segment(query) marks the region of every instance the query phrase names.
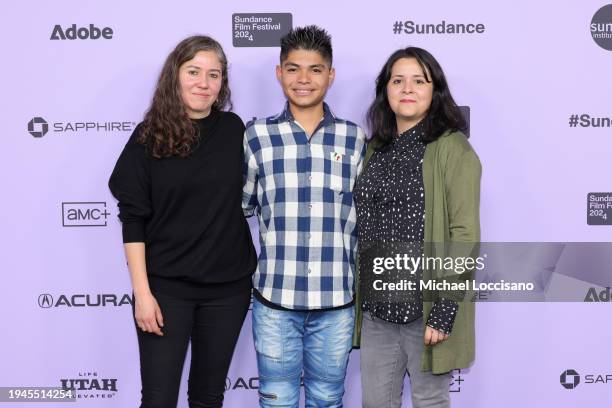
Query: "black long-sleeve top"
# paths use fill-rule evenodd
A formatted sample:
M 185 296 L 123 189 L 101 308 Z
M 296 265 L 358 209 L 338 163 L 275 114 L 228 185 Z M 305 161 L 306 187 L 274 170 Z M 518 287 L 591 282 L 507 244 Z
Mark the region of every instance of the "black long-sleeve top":
M 249 229 L 241 208 L 243 177 L 243 147 L 244 123 L 235 113 L 212 111 L 208 117 L 194 121 L 199 131 L 197 143 L 188 157 L 153 158 L 146 147 L 137 141 L 142 126 L 136 128 L 119 157 L 109 181 L 110 190 L 118 201 L 119 217 L 123 225 L 123 243 L 144 242 L 147 273 L 152 290 L 181 297 L 208 297 L 225 296 L 251 286 L 251 276 L 256 266 L 256 256 Z
M 418 257 L 422 255 L 422 243 L 424 239 L 424 221 L 425 209 L 422 164 L 426 146 L 422 138 L 424 129 L 422 122 L 395 138 L 390 145 L 373 155 L 356 184 L 354 196 L 356 202 L 360 252 L 369 246 L 384 243 L 388 249 L 397 244 L 398 248 L 408 249 L 410 256 Z M 363 290 L 362 309 L 381 319 L 396 323 L 408 323 L 423 316 L 422 297 L 420 290 L 413 291 L 401 301 L 396 294 L 387 291 L 375 295 L 373 289 L 366 285 Z M 451 300 L 442 298 L 435 303 L 427 319 L 427 326 L 450 334 L 459 305 Z M 403 277 L 413 281 L 417 286 L 422 274 L 420 270 L 415 274 L 402 274 L 395 277 L 397 281 Z M 385 295 L 389 295 L 387 300 L 381 300 Z

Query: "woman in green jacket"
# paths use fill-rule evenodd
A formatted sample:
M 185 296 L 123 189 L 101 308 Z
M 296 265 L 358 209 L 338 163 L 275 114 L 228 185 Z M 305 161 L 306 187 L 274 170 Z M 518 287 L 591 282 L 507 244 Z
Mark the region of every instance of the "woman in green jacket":
M 421 284 L 440 277 L 427 268 L 413 267 L 399 260 L 447 256 L 452 243 L 453 255 L 474 255 L 480 236 L 479 217 L 480 161 L 462 131 L 466 129 L 465 120 L 452 97 L 440 65 L 430 53 L 420 48 L 410 47 L 395 51 L 387 60 L 376 81 L 376 97 L 368 112 L 368 120 L 373 137 L 369 145 L 363 170 L 354 188 L 359 236 L 359 294 L 356 304 L 357 312 L 356 346 L 361 342 L 361 371 L 364 407 L 388 408 L 401 406 L 403 380 L 406 372 L 410 375 L 413 407 L 449 407 L 449 386 L 452 370 L 467 367 L 474 360 L 474 306 L 462 291 L 434 290 Z M 468 279 L 468 273 L 446 276 L 448 282 L 455 283 Z

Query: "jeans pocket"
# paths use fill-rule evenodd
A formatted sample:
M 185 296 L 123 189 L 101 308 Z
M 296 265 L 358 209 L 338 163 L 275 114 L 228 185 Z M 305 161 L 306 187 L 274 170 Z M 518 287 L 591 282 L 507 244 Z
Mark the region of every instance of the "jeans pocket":
M 281 379 L 298 376 L 301 372 L 302 366 L 302 356 L 301 337 L 292 332 L 290 322 L 291 316 L 285 311 L 274 310 L 255 301 L 253 308 L 253 327 L 254 341 L 260 378 L 268 379 Z
M 253 306 L 253 330 L 254 344 L 258 357 L 279 361 L 282 359 L 282 321 L 279 314 L 263 305 L 255 300 Z

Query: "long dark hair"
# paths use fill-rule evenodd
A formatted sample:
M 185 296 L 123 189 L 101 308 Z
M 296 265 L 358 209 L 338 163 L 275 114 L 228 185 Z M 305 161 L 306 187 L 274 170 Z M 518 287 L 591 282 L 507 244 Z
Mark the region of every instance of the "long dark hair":
M 452 96 L 442 69 L 436 59 L 426 50 L 416 47 L 408 47 L 394 52 L 385 63 L 376 80 L 376 96 L 367 113 L 367 121 L 374 139 L 380 147 L 387 146 L 398 133 L 395 115 L 388 102 L 387 85 L 391 77 L 392 67 L 401 58 L 413 58 L 418 62 L 422 69 L 427 82 L 433 83 L 432 103 L 424 120 L 424 142 L 430 142 L 435 140 L 448 130 L 466 130 L 466 122 Z
M 190 154 L 198 136 L 196 127 L 189 117 L 184 103 L 182 99 L 179 80 L 179 69 L 182 64 L 194 58 L 199 51 L 211 51 L 215 52 L 221 64 L 222 85 L 217 99 L 211 109 L 219 111 L 227 108 L 232 109 L 231 96 L 228 81 L 228 68 L 227 59 L 221 45 L 215 40 L 207 36 L 192 36 L 182 40 L 168 56 L 161 71 L 151 105 L 144 118 L 139 141 L 141 143 L 147 145 L 153 157 L 159 158 L 173 156 L 185 157 Z

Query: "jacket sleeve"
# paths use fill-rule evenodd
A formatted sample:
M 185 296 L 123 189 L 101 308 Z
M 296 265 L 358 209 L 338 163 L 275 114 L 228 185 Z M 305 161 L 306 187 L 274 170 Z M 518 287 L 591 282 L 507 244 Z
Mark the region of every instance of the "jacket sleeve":
M 458 310 L 459 305 L 456 301 L 444 298 L 439 298 L 433 305 L 426 322 L 427 326 L 447 334 L 451 333 Z
M 478 157 L 465 138 L 458 135 L 464 139 L 450 145 L 447 157 L 445 176 L 445 186 L 448 210 L 450 237 L 450 242 L 460 242 L 477 243 L 480 239 L 480 218 L 479 214 L 480 200 L 481 165 Z
M 123 242 L 145 242 L 145 226 L 152 214 L 150 168 L 149 160 L 146 156 L 145 146 L 137 142 L 140 127 L 137 127 L 127 143 L 117 161 L 109 181 L 109 187 L 114 197 L 118 200 L 119 218 L 122 223 Z
M 478 256 L 480 236 L 480 193 L 481 165 L 478 157 L 463 134 L 455 133 L 448 137 L 446 145 L 444 171 L 444 184 L 447 208 L 449 235 L 449 241 L 446 245 L 446 255 L 456 260 L 469 257 L 474 258 Z M 461 282 L 471 279 L 473 270 L 464 268 L 461 273 L 451 272 L 446 274 L 445 279 L 450 282 Z M 465 297 L 465 291 L 440 291 L 439 297 L 456 301 L 462 301 Z

